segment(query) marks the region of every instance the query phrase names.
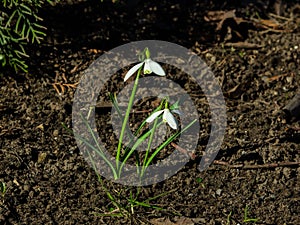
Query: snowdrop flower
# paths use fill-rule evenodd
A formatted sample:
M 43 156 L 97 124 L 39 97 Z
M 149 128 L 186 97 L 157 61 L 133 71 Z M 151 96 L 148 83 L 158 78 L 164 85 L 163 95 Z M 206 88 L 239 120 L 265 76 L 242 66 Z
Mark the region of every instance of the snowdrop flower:
M 131 68 L 127 73 L 125 76 L 124 81 L 124 82 L 132 76 L 140 67 L 144 65 L 144 66 L 143 70 L 144 74 L 151 74 L 152 72 L 160 76 L 164 76 L 166 75 L 163 69 L 157 62 L 153 61 L 150 57 L 150 53 L 147 47 L 145 50 L 146 59 L 143 62 L 139 63 Z
M 154 112 L 151 116 L 147 118 L 146 122 L 150 123 L 160 115 L 163 113 L 163 122 L 167 122 L 172 129 L 177 129 L 177 123 L 174 116 L 173 115 L 168 108 L 163 109 L 165 110 L 160 110 L 156 112 Z M 174 110 L 175 113 L 179 113 L 179 111 L 178 110 Z

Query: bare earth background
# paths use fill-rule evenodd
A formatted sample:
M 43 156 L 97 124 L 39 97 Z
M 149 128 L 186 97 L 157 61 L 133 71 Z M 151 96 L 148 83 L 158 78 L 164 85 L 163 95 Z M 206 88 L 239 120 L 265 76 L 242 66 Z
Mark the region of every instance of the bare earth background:
M 299 1 L 286 1 L 282 6 L 283 12 L 281 16 L 269 15 L 271 11 L 262 3 L 236 3 L 232 1 L 137 1 L 130 4 L 92 1 L 65 1 L 53 7 L 48 7 L 41 12 L 48 30 L 48 37 L 41 46 L 29 47 L 30 74 L 17 74 L 6 70 L 0 80 L 0 181 L 5 182 L 8 188 L 7 193 L 0 200 L 0 224 L 165 224 L 169 225 L 180 224 L 249 224 L 243 221 L 245 207 L 249 212 L 249 217 L 259 219 L 255 224 L 300 225 L 300 207 L 300 125 L 298 121 L 288 121 L 281 109 L 291 100 L 299 86 L 300 12 Z M 228 123 L 224 142 L 214 164 L 201 173 L 196 169 L 208 139 L 209 116 L 202 107 L 204 96 L 195 84 L 186 85 L 184 75 L 168 72 L 167 77 L 179 82 L 193 95 L 201 113 L 200 121 L 202 128 L 199 143 L 195 153 L 196 159 L 189 162 L 180 172 L 163 182 L 143 188 L 141 199 L 172 191 L 154 203 L 166 210 L 160 211 L 138 207 L 133 218 L 106 218 L 94 216 L 93 212 L 107 212 L 111 206 L 94 172 L 83 159 L 72 136 L 61 126 L 62 122 L 71 127 L 72 100 L 76 85 L 86 68 L 99 56 L 114 47 L 132 41 L 148 39 L 163 40 L 179 44 L 197 53 L 211 68 L 221 85 L 226 100 Z M 236 8 L 235 17 L 224 17 L 224 13 Z M 119 190 L 121 186 L 105 181 L 111 190 Z M 99 121 L 99 127 L 106 127 L 105 119 Z M 119 84 L 123 79 L 119 77 L 111 83 Z M 221 15 L 214 15 L 214 11 L 219 11 Z M 103 112 L 109 116 L 110 109 Z

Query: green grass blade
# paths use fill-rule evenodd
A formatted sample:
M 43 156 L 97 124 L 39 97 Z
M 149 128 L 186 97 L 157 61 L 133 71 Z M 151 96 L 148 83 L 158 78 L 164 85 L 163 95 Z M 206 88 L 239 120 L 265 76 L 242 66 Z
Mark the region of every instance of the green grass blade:
M 81 117 L 88 129 L 93 138 L 93 139 L 96 144 L 97 148 L 96 148 L 92 145 L 86 140 L 84 140 L 86 144 L 88 144 L 91 148 L 92 146 L 92 149 L 96 150 L 97 153 L 99 148 L 100 151 L 101 153 L 100 157 L 101 156 L 109 166 L 111 169 L 114 175 L 115 180 L 117 177 L 117 173 L 114 166 L 112 164 L 109 159 L 105 156 L 104 152 L 99 144 L 99 143 L 94 133 L 94 132 L 90 126 L 88 122 L 83 116 L 81 113 Z
M 155 200 L 158 198 L 165 196 L 171 193 L 176 191 L 178 189 L 176 188 L 174 189 L 173 189 L 167 192 L 165 192 L 161 194 L 157 195 L 153 197 L 151 197 L 145 200 L 145 202 L 147 202 Z
M 148 208 L 150 208 L 158 210 L 164 210 L 163 208 L 159 207 L 158 206 L 143 202 L 137 201 L 133 201 L 135 202 L 131 202 L 133 203 L 133 207 L 140 206 Z
M 96 143 L 97 147 L 96 147 L 89 142 L 88 140 L 84 139 L 81 135 L 77 134 L 70 129 L 71 128 L 66 127 L 66 125 L 62 123 L 63 127 L 69 132 L 73 134 L 77 138 L 85 144 L 90 148 L 96 152 L 107 164 L 110 168 L 113 173 L 115 180 L 117 177 L 117 173 L 114 167 L 110 161 L 105 155 L 95 136 L 94 137 L 94 133 L 88 123 L 85 123 L 85 124 L 88 128 L 92 135 L 94 140 Z M 94 163 L 93 159 L 92 161 L 91 159 L 92 164 Z M 90 154 L 89 152 L 88 150 L 88 154 Z

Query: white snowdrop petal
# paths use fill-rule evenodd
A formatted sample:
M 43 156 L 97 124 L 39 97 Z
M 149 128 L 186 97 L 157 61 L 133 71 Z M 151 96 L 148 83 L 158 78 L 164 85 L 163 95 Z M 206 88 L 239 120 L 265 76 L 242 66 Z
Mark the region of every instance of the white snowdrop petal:
M 170 111 L 169 109 L 165 109 L 164 112 L 163 116 L 163 120 L 167 122 L 172 129 L 177 129 L 177 123 L 174 117 Z
M 164 76 L 166 75 L 163 69 L 157 62 L 150 60 L 149 63 L 150 67 L 152 72 L 160 76 Z
M 155 112 L 146 119 L 146 122 L 150 123 L 160 115 L 164 110 L 160 110 L 156 112 Z
M 150 65 L 151 59 L 147 59 L 143 62 L 145 62 L 144 69 L 144 74 L 151 74 L 152 72 Z
M 172 110 L 172 112 L 178 114 L 178 115 L 182 115 L 181 111 L 176 109 Z
M 124 82 L 128 79 L 142 66 L 144 62 L 140 62 L 142 63 L 139 63 L 131 68 L 126 74 L 124 78 Z

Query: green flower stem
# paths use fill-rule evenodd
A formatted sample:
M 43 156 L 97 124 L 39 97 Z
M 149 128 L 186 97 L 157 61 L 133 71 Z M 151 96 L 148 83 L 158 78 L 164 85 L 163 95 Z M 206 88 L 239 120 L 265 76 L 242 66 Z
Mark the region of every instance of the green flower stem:
M 119 161 L 121 153 L 122 143 L 126 128 L 128 120 L 129 120 L 129 116 L 134 100 L 137 89 L 139 77 L 141 73 L 142 67 L 141 65 L 141 67 L 138 71 L 134 84 L 130 99 L 128 105 L 126 113 L 124 118 L 120 135 L 118 145 L 116 159 L 116 166 L 117 172 L 119 169 Z M 120 170 L 119 173 L 120 175 Z

